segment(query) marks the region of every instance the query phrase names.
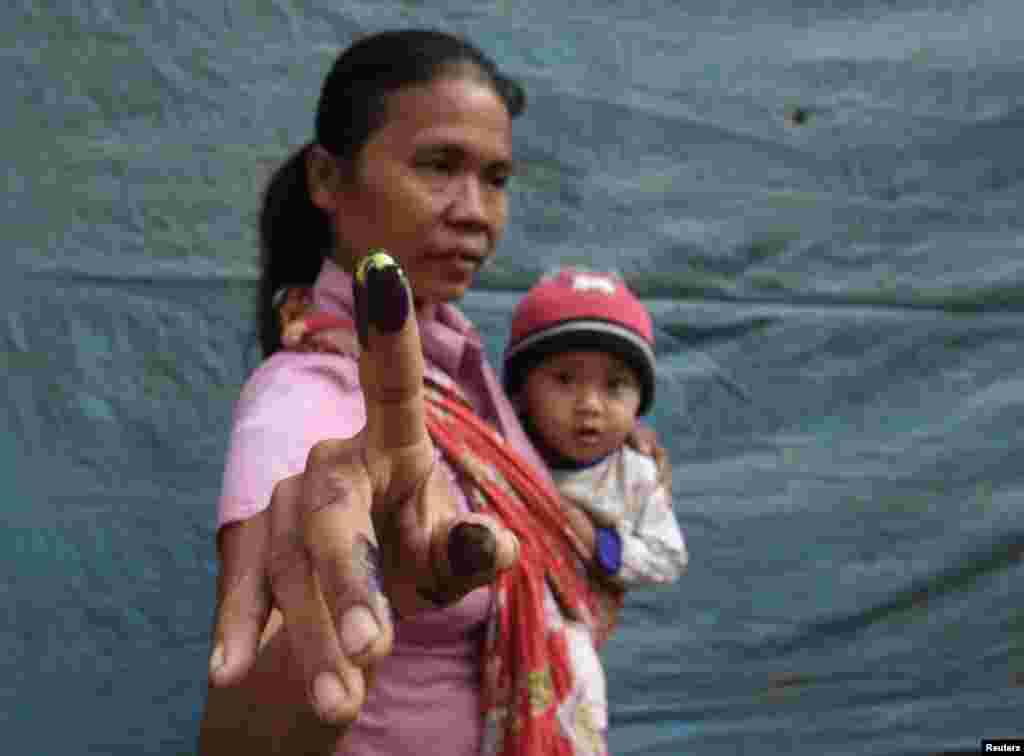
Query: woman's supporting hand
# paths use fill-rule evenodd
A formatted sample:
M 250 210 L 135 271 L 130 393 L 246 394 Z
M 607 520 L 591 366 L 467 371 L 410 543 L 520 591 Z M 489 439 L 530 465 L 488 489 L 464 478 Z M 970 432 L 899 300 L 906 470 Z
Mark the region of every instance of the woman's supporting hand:
M 210 674 L 211 690 L 203 725 L 203 753 L 231 753 L 317 752 L 329 750 L 362 708 L 373 663 L 390 652 L 395 612 L 405 615 L 451 603 L 492 580 L 516 561 L 515 536 L 490 519 L 476 514 L 459 515 L 449 481 L 435 463 L 435 450 L 426 430 L 422 351 L 410 292 L 402 270 L 386 254 L 376 252 L 360 263 L 354 282 L 357 328 L 362 346 L 359 369 L 366 405 L 367 424 L 355 438 L 320 442 L 310 453 L 304 472 L 277 484 L 268 509 L 247 521 L 226 527 L 221 535 L 217 614 Z M 268 626 L 272 606 L 283 614 L 283 634 Z
M 656 434 L 652 428 L 638 421 L 635 428 L 627 439 L 627 443 L 638 452 L 654 459 L 658 472 L 658 482 L 670 495 L 672 483 L 672 470 L 668 453 L 659 443 Z

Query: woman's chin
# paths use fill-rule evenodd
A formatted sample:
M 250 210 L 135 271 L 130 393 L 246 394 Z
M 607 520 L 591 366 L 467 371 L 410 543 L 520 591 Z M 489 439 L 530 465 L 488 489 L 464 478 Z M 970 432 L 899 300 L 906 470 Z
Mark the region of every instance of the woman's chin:
M 417 287 L 415 298 L 418 304 L 433 305 L 454 302 L 462 299 L 470 287 L 472 280 L 467 281 L 436 281 L 424 287 Z

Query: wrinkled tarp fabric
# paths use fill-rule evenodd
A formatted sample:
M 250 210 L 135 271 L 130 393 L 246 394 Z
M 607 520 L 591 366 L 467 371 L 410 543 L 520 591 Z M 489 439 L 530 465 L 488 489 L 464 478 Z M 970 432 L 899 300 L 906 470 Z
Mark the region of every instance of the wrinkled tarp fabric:
M 513 304 L 537 274 L 560 261 L 622 270 L 647 299 L 658 326 L 659 384 L 653 423 L 673 457 L 675 505 L 692 551 L 690 572 L 672 589 L 634 592 L 607 657 L 616 754 L 914 754 L 977 746 L 982 737 L 1023 736 L 1024 635 L 1021 428 L 1024 423 L 1024 221 L 1022 217 L 1024 12 L 1017 1 L 881 1 L 722 3 L 369 2 L 53 3 L 25 0 L 0 9 L 9 97 L 3 150 L 7 189 L 0 213 L 5 265 L 0 277 L 4 503 L 0 693 L 6 753 L 191 753 L 203 698 L 214 579 L 213 519 L 233 400 L 258 357 L 252 320 L 255 267 L 254 218 L 261 186 L 272 167 L 309 136 L 319 82 L 337 51 L 359 34 L 392 26 L 436 26 L 467 34 L 527 85 L 530 106 L 515 127 L 523 171 L 513 190 L 513 222 L 496 260 L 464 305 L 498 358 Z

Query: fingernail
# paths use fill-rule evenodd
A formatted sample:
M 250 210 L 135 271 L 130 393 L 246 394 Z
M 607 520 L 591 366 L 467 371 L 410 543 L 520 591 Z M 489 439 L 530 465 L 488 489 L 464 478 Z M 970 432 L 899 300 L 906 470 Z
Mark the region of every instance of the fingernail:
M 448 558 L 453 574 L 462 577 L 468 577 L 493 567 L 496 555 L 496 544 L 494 536 L 488 528 L 477 523 L 460 523 L 450 533 L 448 543 Z
M 210 659 L 210 672 L 215 674 L 218 670 L 222 668 L 226 660 L 224 648 L 222 643 L 217 643 L 212 652 Z
M 342 648 L 348 656 L 355 656 L 364 652 L 372 642 L 379 637 L 381 630 L 371 611 L 366 606 L 355 606 L 347 611 L 342 618 L 340 631 Z
M 343 705 L 347 696 L 346 691 L 339 678 L 335 673 L 328 671 L 322 671 L 314 678 L 313 689 L 314 704 L 322 718 L 330 719 L 338 708 Z
M 404 274 L 393 258 L 383 252 L 376 252 L 365 259 L 359 267 L 366 289 L 367 309 L 368 321 L 381 331 L 389 334 L 397 332 L 405 323 L 409 315 L 410 305 Z

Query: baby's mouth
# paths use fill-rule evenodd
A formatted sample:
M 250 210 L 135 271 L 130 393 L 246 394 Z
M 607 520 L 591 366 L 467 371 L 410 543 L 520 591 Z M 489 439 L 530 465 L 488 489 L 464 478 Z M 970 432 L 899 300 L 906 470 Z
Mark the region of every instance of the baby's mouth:
M 601 431 L 596 428 L 588 428 L 579 428 L 575 434 L 577 439 L 582 443 L 587 444 L 594 444 L 600 442 L 602 435 Z

